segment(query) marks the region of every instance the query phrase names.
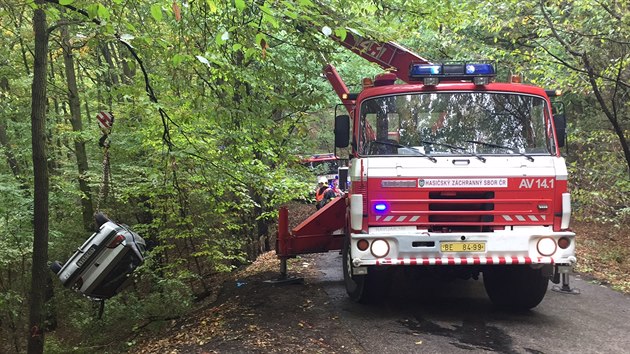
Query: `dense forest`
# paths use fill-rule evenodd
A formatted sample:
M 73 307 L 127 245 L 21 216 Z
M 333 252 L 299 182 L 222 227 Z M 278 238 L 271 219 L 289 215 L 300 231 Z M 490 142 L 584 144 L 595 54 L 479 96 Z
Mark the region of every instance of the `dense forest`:
M 434 61 L 493 60 L 498 64 L 500 81 L 517 72 L 528 83 L 562 91 L 569 134 L 566 150 L 575 219 L 621 226 L 630 224 L 630 1 L 563 1 L 303 0 L 185 0 L 101 0 L 0 0 L 0 189 L 0 352 L 53 352 L 84 351 L 112 342 L 112 338 L 129 338 L 143 324 L 178 317 L 211 291 L 213 276 L 242 266 L 274 246 L 273 229 L 280 204 L 307 197 L 316 180 L 299 162 L 301 155 L 333 151 L 332 126 L 337 98 L 322 75 L 323 64 L 334 63 L 346 81 L 353 84 L 380 71 L 328 38 L 330 33 L 343 38 L 349 29 L 375 39 L 400 43 Z M 103 317 L 96 322 L 94 306 L 85 298 L 61 286 L 48 269 L 50 260 L 65 259 L 94 231 L 93 214 L 99 210 L 129 225 L 146 239 L 151 249 L 132 289 L 111 300 Z M 107 111 L 115 117 L 111 130 L 100 130 L 96 116 Z

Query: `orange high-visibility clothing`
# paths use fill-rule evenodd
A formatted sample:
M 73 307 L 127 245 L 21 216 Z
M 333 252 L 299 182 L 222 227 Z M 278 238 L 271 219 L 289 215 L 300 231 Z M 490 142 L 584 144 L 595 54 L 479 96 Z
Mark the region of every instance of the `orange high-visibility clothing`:
M 316 201 L 318 202 L 322 201 L 326 193 L 329 189 L 329 187 L 321 187 L 317 189 L 316 194 Z

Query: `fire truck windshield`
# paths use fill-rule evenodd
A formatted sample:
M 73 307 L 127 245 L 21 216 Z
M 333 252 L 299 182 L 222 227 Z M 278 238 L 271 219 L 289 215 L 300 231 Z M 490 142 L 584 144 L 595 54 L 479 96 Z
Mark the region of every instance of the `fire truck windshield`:
M 404 154 L 415 155 L 419 152 L 435 156 L 448 155 L 493 155 L 508 154 L 551 155 L 553 143 L 546 132 L 552 130 L 546 113 L 548 109 L 542 97 L 509 93 L 483 92 L 433 92 L 383 96 L 363 101 L 360 108 L 360 135 L 358 144 L 360 155 L 399 155 Z

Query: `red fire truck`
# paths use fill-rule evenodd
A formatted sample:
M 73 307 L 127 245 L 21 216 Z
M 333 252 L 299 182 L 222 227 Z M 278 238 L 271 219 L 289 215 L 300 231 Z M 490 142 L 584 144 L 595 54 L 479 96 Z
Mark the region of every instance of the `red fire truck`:
M 351 147 L 349 166 L 350 189 L 344 197 L 335 199 L 292 230 L 288 229 L 288 210 L 281 207 L 276 252 L 281 261 L 281 275 L 286 275 L 286 259 L 301 254 L 342 250 L 345 287 L 351 299 L 362 302 L 381 296 L 392 270 L 404 267 L 421 274 L 477 278 L 481 273 L 489 299 L 498 306 L 516 309 L 527 309 L 537 306 L 545 296 L 549 279 L 558 284 L 570 272 L 575 261 L 575 235 L 569 228 L 571 205 L 567 185 L 567 168 L 560 152 L 565 140 L 563 116 L 553 114 L 551 98 L 556 92 L 524 84 L 495 82 L 496 71 L 492 63 L 432 63 L 399 45 L 368 40 L 350 31 L 345 38 L 336 40 L 365 59 L 380 64 L 387 72 L 365 81 L 361 93 L 350 93 L 332 65 L 327 66 L 324 71 L 348 113 L 335 117 L 335 144 L 337 148 Z
M 341 159 L 333 153 L 327 153 L 325 154 L 315 154 L 301 159 L 301 164 L 313 172 L 316 176 L 318 181 L 320 177 L 324 177 L 331 183 L 338 175 L 338 169 L 344 165 L 347 162 Z

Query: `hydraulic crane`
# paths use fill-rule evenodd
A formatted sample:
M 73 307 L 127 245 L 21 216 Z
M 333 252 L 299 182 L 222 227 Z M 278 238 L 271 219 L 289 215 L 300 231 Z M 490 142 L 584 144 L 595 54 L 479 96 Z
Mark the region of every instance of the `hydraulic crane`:
M 550 98 L 556 92 L 515 82 L 495 82 L 496 72 L 492 62 L 434 63 L 393 42 L 383 43 L 365 38 L 354 32 L 349 32 L 345 38 L 331 37 L 342 45 L 369 61 L 379 65 L 386 71 L 365 84 L 360 93 L 351 93 L 333 66 L 326 65 L 324 72 L 349 114 L 335 116 L 335 147 L 352 147 L 348 173 L 351 182 L 347 194 L 327 204 L 290 231 L 287 208 L 280 208 L 276 252 L 281 261 L 281 275 L 286 276 L 286 259 L 302 254 L 341 250 L 345 286 L 351 299 L 364 302 L 382 294 L 391 272 L 406 266 L 420 275 L 468 278 L 477 278 L 482 273 L 485 288 L 492 302 L 499 306 L 526 309 L 537 306 L 544 298 L 549 280 L 559 284 L 561 276 L 570 272 L 575 261 L 575 235 L 569 227 L 571 207 L 566 165 L 560 153 L 565 137 L 561 124 L 565 117 L 553 113 Z

